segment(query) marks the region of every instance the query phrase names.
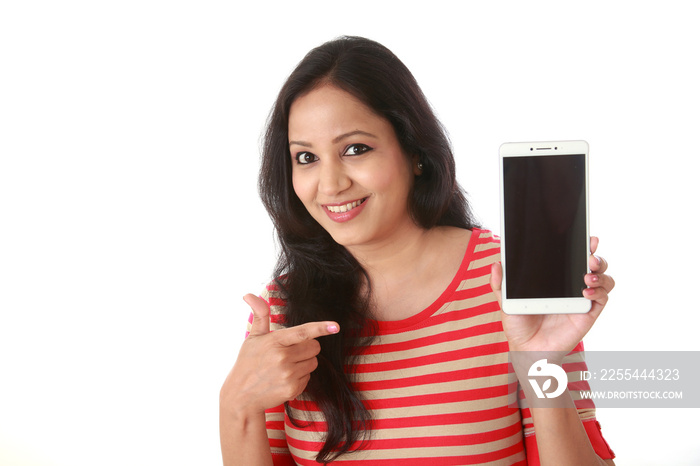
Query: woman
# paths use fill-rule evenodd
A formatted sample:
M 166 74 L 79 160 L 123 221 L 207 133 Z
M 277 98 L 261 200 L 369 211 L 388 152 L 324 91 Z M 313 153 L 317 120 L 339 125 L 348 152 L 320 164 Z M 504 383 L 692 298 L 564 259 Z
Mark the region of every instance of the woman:
M 584 295 L 594 303 L 591 312 L 583 315 L 509 316 L 500 312 L 499 242 L 490 232 L 476 228 L 462 190 L 456 182 L 454 160 L 447 137 L 409 70 L 387 48 L 366 39 L 345 37 L 313 49 L 295 69 L 280 92 L 267 128 L 260 179 L 261 197 L 275 224 L 282 249 L 274 280 L 261 299 L 250 294 L 244 298 L 253 310 L 250 332 L 221 391 L 221 441 L 225 465 L 314 464 L 332 461 L 368 464 L 537 464 L 538 455 L 543 464 L 612 464 L 612 456 L 597 426 L 592 405 L 566 398 L 566 409 L 528 409 L 526 397 L 519 407 L 513 398 L 517 384 L 508 373 L 508 350 L 548 350 L 572 353 L 567 358 L 580 358 L 580 341 L 602 310 L 614 283 L 605 273 L 606 263 L 592 255 Z M 598 239 L 592 238 L 591 251 L 595 252 Z

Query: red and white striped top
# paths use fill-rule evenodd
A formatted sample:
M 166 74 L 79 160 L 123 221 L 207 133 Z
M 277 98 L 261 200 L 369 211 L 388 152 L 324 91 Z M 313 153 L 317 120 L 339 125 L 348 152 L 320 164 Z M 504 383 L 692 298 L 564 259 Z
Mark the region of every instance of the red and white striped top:
M 508 365 L 508 344 L 502 328 L 499 305 L 489 285 L 491 264 L 500 260 L 500 241 L 489 231 L 474 229 L 458 273 L 438 300 L 418 314 L 402 321 L 378 322 L 379 335 L 363 353 L 354 369 L 354 382 L 357 389 L 362 391 L 373 418 L 371 437 L 361 450 L 340 456 L 336 461 L 344 465 L 464 465 L 468 464 L 539 465 L 532 421 L 524 399 L 516 400 L 517 381 Z M 323 443 L 325 424 L 315 404 L 302 397 L 290 402 L 293 416 L 301 421 L 314 421 L 294 426 L 286 416 L 283 406 L 267 411 L 267 430 L 275 465 L 317 465 L 315 458 Z M 583 345 L 579 344 L 565 360 L 564 368 L 568 373 L 570 390 L 592 444 L 601 458 L 614 458 L 613 454 L 602 437 L 592 401 L 579 399 L 577 391 L 588 389 L 588 382 L 580 380 L 580 371 L 586 367 L 582 357 Z M 263 296 L 271 306 L 272 330 L 282 327 L 284 304 L 274 286 L 269 286 Z

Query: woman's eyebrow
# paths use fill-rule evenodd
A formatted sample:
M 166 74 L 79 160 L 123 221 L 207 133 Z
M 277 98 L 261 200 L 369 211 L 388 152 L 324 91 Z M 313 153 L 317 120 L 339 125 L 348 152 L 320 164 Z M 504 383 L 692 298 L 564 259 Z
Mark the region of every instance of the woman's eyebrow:
M 334 144 L 339 142 L 346 138 L 357 135 L 362 135 L 376 139 L 377 139 L 377 136 L 367 132 L 360 130 L 355 130 L 350 132 L 342 134 L 333 139 L 332 142 Z M 309 142 L 303 141 L 297 141 L 293 140 L 289 141 L 289 145 L 298 145 L 310 148 L 314 146 Z
M 298 145 L 311 148 L 312 146 L 312 144 L 308 142 L 302 141 L 289 141 L 289 146 L 294 145 Z
M 341 141 L 346 138 L 356 135 L 362 135 L 373 138 L 377 138 L 378 137 L 370 133 L 360 130 L 356 130 L 341 135 L 333 139 L 332 143 L 337 143 Z

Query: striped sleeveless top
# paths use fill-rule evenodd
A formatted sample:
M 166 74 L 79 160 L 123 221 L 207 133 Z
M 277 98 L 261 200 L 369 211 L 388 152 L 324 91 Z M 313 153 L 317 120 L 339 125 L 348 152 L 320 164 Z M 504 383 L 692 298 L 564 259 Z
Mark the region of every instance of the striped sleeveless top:
M 500 240 L 489 231 L 474 229 L 459 271 L 438 300 L 420 313 L 401 321 L 378 322 L 378 335 L 370 347 L 365 349 L 353 370 L 353 381 L 356 389 L 362 391 L 367 406 L 372 412 L 372 431 L 368 441 L 358 450 L 341 456 L 335 462 L 341 465 L 398 465 L 405 466 L 486 464 L 495 465 L 539 465 L 532 420 L 523 395 L 508 363 L 508 344 L 502 328 L 499 304 L 489 285 L 491 264 L 500 260 Z M 266 411 L 268 437 L 275 465 L 317 465 L 315 458 L 323 443 L 325 428 L 323 417 L 311 400 L 302 396 L 290 402 L 292 414 L 303 427 L 297 427 L 286 416 L 283 406 Z M 577 391 L 589 389 L 588 383 L 580 379 L 580 371 L 587 369 L 583 357 L 583 347 L 580 343 L 566 358 L 564 368 L 570 377 L 568 386 L 592 444 L 601 458 L 615 457 L 601 434 L 592 400 L 582 400 Z M 271 330 L 283 328 L 285 303 L 274 285 L 269 285 L 262 296 L 271 305 Z

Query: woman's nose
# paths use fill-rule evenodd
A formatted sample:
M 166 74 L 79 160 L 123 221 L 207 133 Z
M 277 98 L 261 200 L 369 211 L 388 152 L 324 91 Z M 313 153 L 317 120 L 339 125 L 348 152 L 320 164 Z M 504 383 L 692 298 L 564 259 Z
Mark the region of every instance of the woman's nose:
M 349 188 L 352 183 L 350 178 L 345 171 L 345 169 L 341 161 L 337 160 L 330 160 L 326 159 L 321 164 L 320 176 L 318 190 L 325 195 L 329 196 L 333 196 Z

